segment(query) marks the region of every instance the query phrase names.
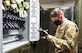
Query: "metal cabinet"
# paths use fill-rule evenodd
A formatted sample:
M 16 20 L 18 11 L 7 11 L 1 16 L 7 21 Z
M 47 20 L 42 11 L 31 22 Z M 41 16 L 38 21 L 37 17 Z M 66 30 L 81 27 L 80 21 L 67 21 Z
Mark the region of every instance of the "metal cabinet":
M 18 53 L 30 53 L 30 48 L 26 46 L 27 47 L 22 48 L 18 51 L 21 51 Z
M 30 53 L 30 44 L 29 43 L 24 45 L 19 47 L 7 52 L 5 53 Z
M 2 37 L 3 33 L 2 24 L 2 8 L 0 8 L 0 53 L 2 53 Z M 2 6 L 1 3 L 2 5 L 2 0 L 0 0 L 0 7 Z

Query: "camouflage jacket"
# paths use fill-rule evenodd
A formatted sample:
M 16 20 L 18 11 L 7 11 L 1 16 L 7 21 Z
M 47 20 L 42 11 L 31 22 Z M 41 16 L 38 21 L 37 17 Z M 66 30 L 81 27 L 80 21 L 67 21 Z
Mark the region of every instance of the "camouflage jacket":
M 52 38 L 52 42 L 53 42 L 56 48 L 55 49 L 55 53 L 78 53 L 78 41 L 77 43 L 78 39 L 77 40 L 78 36 L 78 29 L 77 25 L 73 22 L 72 22 L 65 18 L 64 24 L 63 22 L 61 25 L 59 25 L 56 31 L 56 33 L 54 37 Z

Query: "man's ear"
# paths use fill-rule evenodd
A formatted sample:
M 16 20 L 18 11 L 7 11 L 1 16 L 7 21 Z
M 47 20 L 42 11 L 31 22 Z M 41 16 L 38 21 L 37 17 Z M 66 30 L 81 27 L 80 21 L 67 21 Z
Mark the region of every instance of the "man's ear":
M 62 15 L 59 15 L 59 19 L 61 22 L 62 18 Z
M 60 15 L 57 17 L 61 18 L 63 16 Z
M 58 16 L 61 18 L 64 16 L 62 15 Z

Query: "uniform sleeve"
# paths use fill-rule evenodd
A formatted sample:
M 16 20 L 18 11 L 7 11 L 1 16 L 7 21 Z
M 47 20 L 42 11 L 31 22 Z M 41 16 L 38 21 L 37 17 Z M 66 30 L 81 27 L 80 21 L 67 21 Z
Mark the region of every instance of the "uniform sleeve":
M 58 48 L 61 48 L 62 45 L 65 46 L 70 49 L 72 46 L 73 48 L 75 44 L 75 40 L 77 37 L 77 31 L 75 25 L 71 24 L 72 25 L 69 25 L 65 32 L 64 39 L 59 39 L 54 36 L 52 39 L 52 41 L 56 44 L 54 45 Z

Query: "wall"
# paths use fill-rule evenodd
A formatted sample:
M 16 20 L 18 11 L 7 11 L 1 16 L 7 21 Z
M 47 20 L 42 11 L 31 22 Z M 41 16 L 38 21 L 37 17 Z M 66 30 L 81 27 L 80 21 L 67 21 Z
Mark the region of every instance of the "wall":
M 78 36 L 79 44 L 79 49 L 80 53 L 82 53 L 82 42 L 81 44 L 82 40 L 82 0 L 79 0 L 79 20 L 78 18 L 79 24 L 79 38 Z
M 76 21 L 78 25 L 79 29 L 78 41 L 78 45 L 79 49 L 78 48 L 79 52 L 80 53 L 82 53 L 82 0 L 77 0 L 77 1 L 75 5 L 75 15 Z
M 58 3 L 52 3 L 48 4 L 50 3 L 46 4 L 41 4 L 42 8 L 45 9 L 58 7 L 73 7 L 75 3 L 75 1 L 70 1 L 68 2 L 64 2 L 64 4 Z

